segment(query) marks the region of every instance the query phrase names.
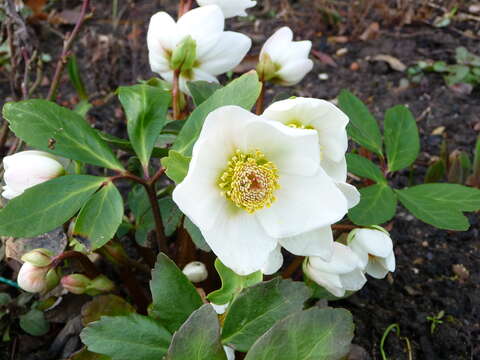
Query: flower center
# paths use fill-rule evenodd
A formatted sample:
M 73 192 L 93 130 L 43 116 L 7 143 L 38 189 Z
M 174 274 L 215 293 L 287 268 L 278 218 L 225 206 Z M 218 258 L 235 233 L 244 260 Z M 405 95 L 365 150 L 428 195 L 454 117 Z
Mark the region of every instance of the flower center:
M 304 129 L 315 130 L 313 126 L 309 125 L 305 125 L 300 122 L 301 121 L 295 120 L 291 120 L 290 122 L 286 123 L 286 125 L 293 128 Z
M 251 153 L 244 153 L 239 150 L 237 150 L 229 161 L 227 167 L 221 175 L 218 181 L 223 196 L 230 200 L 238 207 L 252 213 L 265 207 L 269 207 L 275 200 L 274 191 L 280 187 L 278 180 L 279 179 L 277 167 L 271 162 L 267 160 L 265 156 L 261 151 L 257 150 Z

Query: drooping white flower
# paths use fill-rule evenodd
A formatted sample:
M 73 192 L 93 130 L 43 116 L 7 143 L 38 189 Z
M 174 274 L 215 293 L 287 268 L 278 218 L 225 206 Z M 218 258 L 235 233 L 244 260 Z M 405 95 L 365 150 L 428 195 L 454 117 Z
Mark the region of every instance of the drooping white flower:
M 198 261 L 194 261 L 189 263 L 184 267 L 182 271 L 191 282 L 195 283 L 203 281 L 208 278 L 208 272 L 206 267 L 204 263 Z
M 22 266 L 18 274 L 17 281 L 18 285 L 24 290 L 31 293 L 39 293 L 44 291 L 47 287 L 47 282 L 46 275 L 49 270 L 49 266 L 43 267 L 38 267 L 27 262 L 22 265 Z
M 4 176 L 5 185 L 3 188 L 2 196 L 7 199 L 12 199 L 22 194 L 27 189 L 34 186 L 64 174 L 65 170 L 61 164 L 56 159 L 53 155 L 45 152 L 32 150 L 17 153 L 10 156 L 6 156 L 3 161 L 5 171 Z
M 361 261 L 364 269 L 368 274 L 375 278 L 380 279 L 384 278 L 388 272 L 394 272 L 396 267 L 395 256 L 393 250 L 393 243 L 387 231 L 379 227 L 374 228 L 369 228 L 355 229 L 350 232 L 348 240 L 348 246 L 357 254 Z
M 293 33 L 291 29 L 287 27 L 282 27 L 273 34 L 265 43 L 261 50 L 259 62 L 257 69 L 261 78 L 287 86 L 295 85 L 303 79 L 307 73 L 311 71 L 313 67 L 313 61 L 308 58 L 312 45 L 311 41 L 293 41 Z
M 224 106 L 210 113 L 205 121 L 200 136 L 195 144 L 187 176 L 173 191 L 173 200 L 201 231 L 213 251 L 226 266 L 241 275 L 246 275 L 264 268 L 272 257 L 278 262 L 278 244 L 290 249 L 283 241 L 329 225 L 343 218 L 347 211 L 347 199 L 320 165 L 320 153 L 317 133 L 310 130 L 294 129 L 273 121 L 267 121 L 237 106 Z M 304 244 L 301 236 L 295 246 L 309 246 L 313 252 L 324 252 L 320 242 Z
M 232 348 L 228 346 L 223 346 L 223 348 L 225 352 L 227 359 L 228 360 L 235 360 L 235 350 Z
M 335 241 L 333 255 L 330 261 L 326 261 L 319 257 L 309 257 L 304 264 L 304 271 L 308 277 L 337 297 L 341 297 L 345 295 L 346 291 L 357 291 L 361 289 L 366 282 L 366 278 L 362 270 L 362 264 L 358 256 L 348 247 Z
M 147 41 L 149 52 L 149 59 L 152 70 L 160 75 L 163 79 L 172 83 L 174 71 L 171 66 L 172 55 L 177 47 L 186 39 L 192 39 L 195 43 L 195 61 L 188 61 L 194 64 L 192 68 L 181 72 L 179 80 L 181 91 L 189 93 L 186 85 L 187 81 L 203 80 L 211 82 L 218 82 L 216 76 L 230 71 L 240 63 L 251 47 L 251 40 L 246 36 L 236 32 L 224 31 L 225 18 L 220 8 L 215 5 L 208 5 L 191 10 L 184 14 L 177 22 L 166 12 L 159 12 L 152 16 L 148 30 Z
M 213 5 L 218 5 L 223 12 L 225 18 L 229 18 L 237 16 L 247 16 L 246 9 L 247 9 L 255 6 L 257 2 L 250 0 L 197 0 L 197 2 L 200 6 Z

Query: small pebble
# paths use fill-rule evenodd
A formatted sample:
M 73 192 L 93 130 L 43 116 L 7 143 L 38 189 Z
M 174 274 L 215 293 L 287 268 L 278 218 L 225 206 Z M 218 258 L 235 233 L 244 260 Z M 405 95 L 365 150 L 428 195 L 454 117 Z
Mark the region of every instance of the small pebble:
M 346 55 L 348 53 L 348 49 L 346 48 L 341 48 L 336 51 L 336 56 L 340 56 L 338 57 Z
M 322 73 L 318 74 L 318 77 L 319 79 L 324 81 L 329 79 L 329 75 L 326 73 Z

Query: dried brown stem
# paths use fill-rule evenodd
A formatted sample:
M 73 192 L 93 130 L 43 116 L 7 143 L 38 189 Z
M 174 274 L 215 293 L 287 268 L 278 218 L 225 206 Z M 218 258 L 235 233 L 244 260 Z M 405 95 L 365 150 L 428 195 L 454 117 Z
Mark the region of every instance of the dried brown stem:
M 50 267 L 54 268 L 60 265 L 64 260 L 69 259 L 73 259 L 79 263 L 82 267 L 85 272 L 85 275 L 91 279 L 93 279 L 97 277 L 101 274 L 97 268 L 93 263 L 87 256 L 80 252 L 76 251 L 65 251 L 54 258 Z

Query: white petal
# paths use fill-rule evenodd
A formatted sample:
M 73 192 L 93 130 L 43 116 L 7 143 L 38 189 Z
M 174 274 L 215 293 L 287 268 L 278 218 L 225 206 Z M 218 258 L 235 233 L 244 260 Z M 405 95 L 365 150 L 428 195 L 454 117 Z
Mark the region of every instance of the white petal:
M 223 346 L 223 348 L 225 352 L 227 359 L 228 360 L 235 360 L 235 350 L 232 348 L 228 346 Z
M 295 236 L 296 237 L 283 238 L 279 240 L 281 245 L 290 252 L 299 256 L 318 256 L 327 261 L 330 260 L 333 254 L 333 234 L 330 226 L 326 226 L 318 229 Z
M 307 266 L 306 269 L 307 276 L 321 286 L 334 295 L 334 296 L 341 297 L 345 295 L 345 290 L 342 283 L 339 275 L 320 271 L 319 270 L 309 266 Z
M 330 225 L 342 219 L 347 212 L 347 201 L 343 195 L 333 182 L 320 167 L 318 173 L 314 176 L 304 176 L 280 175 L 280 189 L 275 191 L 276 200 L 269 208 L 265 208 L 257 212 L 260 220 L 267 232 L 272 236 L 278 238 L 292 237 L 307 232 L 326 226 Z
M 213 227 L 206 231 L 201 230 L 206 241 L 213 251 L 224 264 L 235 272 L 240 275 L 247 275 L 260 270 L 267 261 L 270 254 L 277 246 L 277 240 L 271 237 L 265 232 L 255 216 L 233 206 L 227 211 L 222 211 L 218 217 Z
M 14 191 L 14 190 L 7 186 L 4 186 L 3 188 L 2 197 L 9 200 L 14 198 L 22 194 L 23 192 Z
M 332 161 L 326 157 L 322 157 L 320 163 L 321 167 L 325 170 L 327 174 L 331 177 L 338 183 L 342 183 L 346 182 L 347 176 L 347 164 L 344 156 L 341 161 L 337 162 Z
M 366 272 L 371 276 L 377 279 L 382 279 L 387 275 L 388 271 L 389 270 L 385 268 L 381 262 L 379 262 L 377 258 L 371 258 L 366 268 Z
M 369 261 L 369 255 L 367 251 L 357 242 L 352 242 L 348 245 L 352 251 L 357 255 L 360 260 L 361 263 L 360 268 L 364 270 L 365 270 L 366 267 Z
M 309 257 L 309 263 L 311 267 L 316 269 L 319 271 L 331 273 L 336 274 L 346 274 L 355 270 L 360 267 L 360 261 L 357 255 L 348 247 L 344 245 L 334 241 L 334 250 L 333 255 L 330 261 L 325 261 L 321 258 L 317 257 Z
M 149 51 L 149 59 L 152 70 L 157 73 L 161 73 L 169 70 L 169 65 L 168 54 L 171 53 L 179 41 L 178 35 L 177 26 L 173 18 L 165 12 L 159 12 L 151 17 L 147 35 L 147 43 Z
M 277 78 L 280 79 L 280 84 L 287 86 L 291 86 L 296 84 L 300 82 L 304 78 L 306 74 L 312 70 L 313 66 L 313 61 L 306 59 L 290 62 L 282 66 L 280 70 L 277 73 Z
M 263 266 L 261 270 L 263 274 L 267 275 L 271 275 L 275 273 L 280 269 L 283 264 L 283 256 L 281 252 L 281 246 L 278 246 L 270 253 L 266 263 Z
M 274 62 L 282 63 L 282 60 L 286 58 L 286 52 L 293 38 L 293 33 L 291 29 L 287 27 L 283 27 L 278 30 L 266 41 L 261 50 L 260 57 L 263 53 L 267 53 Z
M 392 272 L 394 272 L 396 267 L 396 264 L 394 252 L 393 251 L 385 258 L 378 258 L 378 260 L 382 265 L 384 267 L 389 271 Z
M 349 273 L 341 275 L 340 277 L 342 284 L 342 285 L 346 290 L 353 291 L 357 291 L 361 289 L 363 287 L 367 280 L 365 276 L 361 270 L 357 269 Z
M 386 234 L 383 231 L 371 229 L 355 229 L 354 232 L 354 236 L 350 242 L 356 242 L 363 247 L 365 251 L 375 256 L 382 257 L 387 257 L 393 250 L 393 244 L 391 238 Z
M 207 6 L 196 8 L 185 13 L 177 22 L 177 28 L 183 39 L 186 36 L 191 36 L 196 42 L 196 46 L 197 58 L 201 58 L 206 54 L 211 51 L 218 41 L 219 40 L 224 28 L 224 16 L 220 8 L 214 4 Z
M 225 312 L 229 305 L 229 303 L 225 304 L 220 304 L 222 305 L 211 303 L 212 306 L 217 314 L 221 315 L 221 314 L 225 313 Z
M 252 7 L 256 5 L 256 1 L 246 0 L 197 0 L 197 2 L 200 6 L 204 6 L 214 4 L 218 5 L 222 10 L 226 18 L 230 18 L 236 16 L 243 16 L 247 15 L 245 10 Z
M 347 200 L 349 209 L 355 207 L 360 201 L 360 194 L 356 187 L 344 182 L 340 183 L 336 183 L 337 186 L 343 194 Z
M 319 156 L 318 139 L 316 133 L 311 130 L 294 129 L 275 122 L 268 121 L 264 121 L 257 117 L 258 121 L 252 122 L 245 127 L 245 142 L 242 150 L 249 152 L 257 149 L 263 152 L 268 160 L 274 163 L 278 169 L 280 173 L 310 176 L 316 174 L 319 168 Z
M 217 75 L 225 73 L 235 68 L 242 60 L 248 52 L 252 43 L 250 38 L 240 33 L 227 31 L 223 33 L 214 47 L 207 53 L 203 54 L 203 56 L 198 58 L 199 64 L 199 68 L 204 71 L 213 75 Z

